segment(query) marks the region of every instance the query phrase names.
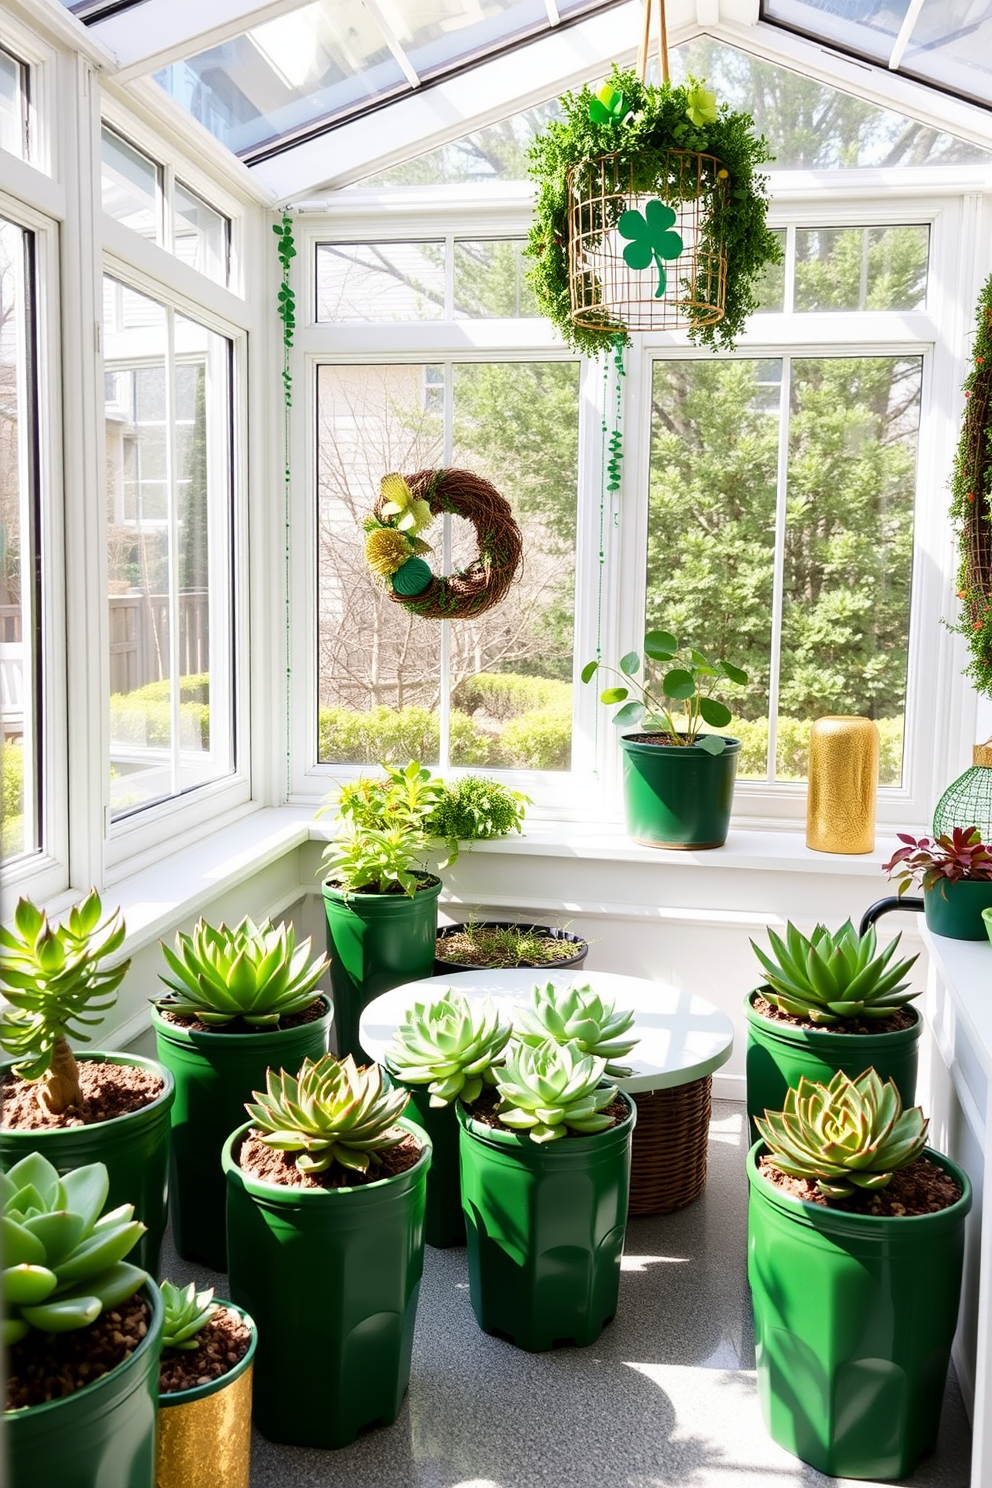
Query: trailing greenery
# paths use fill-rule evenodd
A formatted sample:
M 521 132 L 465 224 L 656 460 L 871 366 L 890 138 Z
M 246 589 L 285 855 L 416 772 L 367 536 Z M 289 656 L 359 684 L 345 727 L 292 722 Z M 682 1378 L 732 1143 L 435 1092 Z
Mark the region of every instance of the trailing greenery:
M 965 672 L 983 693 L 992 697 L 992 512 L 992 274 L 983 286 L 978 300 L 972 365 L 964 385 L 965 413 L 951 482 L 952 498 L 950 513 L 960 552 L 957 589 L 962 605 L 961 615 L 949 628 L 967 638 L 972 658 Z
M 296 254 L 291 216 L 284 211 L 280 224 L 273 224 L 272 230 L 278 239 L 277 252 L 281 270 L 281 281 L 277 296 L 277 311 L 283 327 L 284 359 L 283 379 L 285 403 L 288 409 L 292 404 L 292 378 L 290 368 L 289 353 L 294 341 L 296 323 L 295 308 L 295 294 L 291 286 L 291 263 Z
M 476 1004 L 457 991 L 448 991 L 443 998 L 431 1004 L 415 1003 L 395 1031 L 393 1042 L 385 1056 L 386 1067 L 397 1079 L 409 1085 L 428 1084 L 431 1107 L 444 1107 L 457 1097 L 468 1105 L 478 1099 L 484 1083 L 495 1084 L 492 1066 L 500 1060 L 511 1033 L 510 1025 L 489 997 Z
M 295 1165 L 301 1173 L 310 1174 L 327 1170 L 332 1165 L 363 1174 L 380 1163 L 379 1153 L 397 1145 L 406 1134 L 396 1124 L 409 1100 L 409 1091 L 391 1086 L 381 1066 L 357 1067 L 351 1054 L 340 1061 L 330 1052 L 317 1061 L 306 1058 L 297 1075 L 268 1070 L 265 1092 L 253 1092 L 255 1102 L 245 1104 L 266 1145 L 276 1150 L 296 1153 Z
M 240 1018 L 253 1027 L 276 1027 L 280 1021 L 308 1009 L 321 995 L 315 986 L 328 963 L 325 954 L 310 962 L 311 942 L 309 937 L 296 947 L 294 926 L 283 923 L 274 928 L 267 919 L 258 926 L 247 916 L 232 930 L 222 923 L 216 929 L 200 918 L 191 936 L 177 931 L 174 952 L 160 943 L 172 977 L 160 973 L 160 978 L 175 996 L 157 1001 L 158 1010 L 197 1018 L 211 1028 L 221 1028 Z
M 514 831 L 521 832 L 526 806 L 531 800 L 526 795 L 485 777 L 473 775 L 445 784 L 443 796 L 425 821 L 425 831 L 454 845 L 461 841 L 478 840 L 507 835 Z
M 892 963 L 902 935 L 897 935 L 878 955 L 874 926 L 860 936 L 849 919 L 835 933 L 818 924 L 809 939 L 788 921 L 784 940 L 771 929 L 768 933 L 774 959 L 750 942 L 766 976 L 767 985 L 761 989 L 767 1000 L 788 1015 L 808 1019 L 818 1025 L 831 1026 L 849 1019 L 878 1019 L 888 1017 L 918 994 L 905 981 L 918 956 Z
M 575 325 L 571 318 L 568 279 L 567 173 L 571 167 L 615 150 L 623 173 L 630 167 L 635 195 L 665 194 L 662 185 L 668 173 L 668 153 L 672 149 L 710 153 L 719 159 L 728 173 L 727 189 L 714 191 L 706 203 L 711 232 L 725 243 L 727 259 L 725 314 L 715 325 L 693 325 L 688 334 L 697 345 L 730 349 L 756 305 L 755 286 L 765 266 L 781 261 L 780 243 L 766 225 L 768 202 L 763 178 L 756 174 L 756 166 L 771 158 L 764 138 L 753 135 L 751 115 L 722 105 L 712 122 L 695 124 L 688 115 L 697 86 L 692 78 L 684 85 L 668 83 L 658 87 L 642 82 L 635 73 L 615 66 L 608 83 L 623 95 L 630 110 L 622 121 L 598 125 L 589 118 L 594 95 L 588 86 L 560 98 L 563 120 L 550 122 L 530 149 L 530 174 L 538 184 L 537 204 L 526 251 L 533 261 L 529 277 L 540 306 L 572 348 L 594 354 L 616 343 L 619 328 L 605 319 L 601 329 Z
M 210 1288 L 198 1293 L 195 1283 L 191 1282 L 184 1288 L 180 1288 L 164 1279 L 160 1284 L 164 1313 L 162 1347 L 182 1351 L 191 1351 L 199 1348 L 199 1341 L 196 1336 L 207 1324 L 217 1308 L 217 1304 L 213 1303 L 214 1289 Z

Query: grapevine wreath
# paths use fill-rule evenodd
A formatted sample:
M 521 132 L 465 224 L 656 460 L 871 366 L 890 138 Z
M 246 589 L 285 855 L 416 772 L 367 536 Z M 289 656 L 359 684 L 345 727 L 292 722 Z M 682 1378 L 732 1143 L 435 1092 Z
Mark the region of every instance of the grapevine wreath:
M 425 469 L 407 477 L 393 472 L 383 477 L 375 510 L 365 521 L 367 563 L 393 600 L 417 615 L 433 619 L 475 618 L 502 601 L 517 572 L 522 557 L 522 538 L 508 502 L 484 479 L 464 469 Z M 445 512 L 471 521 L 476 533 L 479 554 L 468 566 L 443 577 L 434 574 L 422 555 L 432 550 L 418 534 Z

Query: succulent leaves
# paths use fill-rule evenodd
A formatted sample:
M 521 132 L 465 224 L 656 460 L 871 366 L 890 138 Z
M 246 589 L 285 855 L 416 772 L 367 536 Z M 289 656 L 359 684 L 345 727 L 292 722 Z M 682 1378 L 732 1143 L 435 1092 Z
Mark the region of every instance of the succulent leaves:
M 146 1272 L 123 1259 L 145 1231 L 145 1225 L 133 1219 L 133 1206 L 125 1205 L 101 1215 L 110 1188 L 106 1166 L 97 1162 L 61 1175 L 39 1152 L 29 1154 L 0 1177 L 0 1200 L 2 1207 L 3 1286 L 5 1305 L 4 1341 L 8 1346 L 24 1338 L 32 1328 L 53 1334 L 83 1328 L 95 1322 L 105 1308 L 113 1308 L 130 1298 L 148 1278 Z
M 306 1058 L 297 1075 L 268 1070 L 265 1092 L 253 1092 L 254 1102 L 245 1105 L 264 1142 L 273 1149 L 297 1154 L 296 1166 L 302 1174 L 323 1172 L 335 1162 L 344 1168 L 363 1174 L 379 1161 L 378 1153 L 399 1144 L 405 1134 L 396 1124 L 410 1097 L 406 1090 L 386 1086 L 380 1065 L 357 1068 L 351 1055 L 340 1061 L 329 1053 L 317 1061 Z
M 173 978 L 162 974 L 160 978 L 176 996 L 156 1003 L 160 1011 L 197 1018 L 209 1027 L 221 1028 L 240 1017 L 252 1027 L 271 1027 L 311 1006 L 321 996 L 315 987 L 327 964 L 326 955 L 310 963 L 311 940 L 307 939 L 296 947 L 293 925 L 281 924 L 275 929 L 267 919 L 257 926 L 248 916 L 231 930 L 224 923 L 214 929 L 200 918 L 191 936 L 177 932 L 175 953 L 161 945 Z
M 532 989 L 530 1006 L 516 1010 L 514 1016 L 514 1036 L 523 1043 L 535 1046 L 550 1038 L 560 1044 L 575 1042 L 581 1052 L 606 1060 L 604 1073 L 614 1078 L 631 1074 L 630 1068 L 613 1062 L 631 1052 L 638 1041 L 637 1037 L 627 1038 L 622 1037 L 634 1024 L 634 1011 L 625 1009 L 617 1010 L 613 1002 L 605 1001 L 587 985 L 558 988 L 550 980 L 543 987 L 536 983 Z
M 861 1190 L 878 1190 L 888 1185 L 894 1171 L 908 1165 L 921 1155 L 925 1144 L 928 1122 L 919 1106 L 904 1111 L 896 1085 L 891 1079 L 883 1083 L 872 1068 L 854 1080 L 839 1071 L 827 1086 L 800 1079 L 799 1086 L 788 1090 L 782 1112 L 765 1111 L 764 1118 L 755 1118 L 757 1126 L 769 1150 L 768 1162 L 784 1173 L 801 1178 L 816 1179 L 818 1190 L 827 1197 L 845 1198 Z
M 468 1105 L 477 1100 L 485 1078 L 493 1084 L 492 1067 L 500 1058 L 511 1034 L 510 1022 L 503 1020 L 490 998 L 474 1004 L 461 994 L 450 990 L 444 997 L 430 1004 L 416 1003 L 395 1031 L 393 1044 L 386 1054 L 386 1065 L 391 1073 L 406 1084 L 428 1084 L 432 1107 L 444 1107 L 458 1096 Z
M 526 1044 L 511 1044 L 507 1052 L 505 1065 L 496 1072 L 496 1083 L 502 1102 L 498 1114 L 503 1124 L 515 1131 L 528 1134 L 534 1142 L 543 1143 L 564 1137 L 568 1130 L 590 1135 L 613 1126 L 613 1118 L 605 1112 L 617 1094 L 615 1087 L 602 1084 L 606 1061 L 581 1052 L 575 1043 L 560 1044 L 549 1039 L 533 1047 Z
M 213 1303 L 214 1289 L 210 1288 L 198 1293 L 195 1284 L 191 1282 L 183 1289 L 164 1279 L 160 1285 L 164 1314 L 162 1347 L 185 1351 L 190 1351 L 199 1348 L 199 1341 L 195 1335 L 204 1328 L 217 1308 L 217 1304 Z
M 836 933 L 819 924 L 808 939 L 789 922 L 785 940 L 769 929 L 769 934 L 774 960 L 752 942 L 752 946 L 766 975 L 767 987 L 762 989 L 770 1002 L 787 1014 L 827 1026 L 849 1018 L 877 1019 L 887 1017 L 918 995 L 905 980 L 918 956 L 892 963 L 900 938 L 899 934 L 876 956 L 876 935 L 873 927 L 860 937 L 849 920 Z

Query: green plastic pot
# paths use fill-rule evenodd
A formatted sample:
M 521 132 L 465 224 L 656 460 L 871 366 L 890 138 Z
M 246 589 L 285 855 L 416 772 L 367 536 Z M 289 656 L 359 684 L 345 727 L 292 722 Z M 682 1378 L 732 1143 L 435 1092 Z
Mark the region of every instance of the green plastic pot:
M 431 1150 L 427 1133 L 405 1118 L 399 1123 L 424 1145 L 419 1161 L 406 1172 L 363 1186 L 334 1189 L 294 1189 L 262 1182 L 242 1173 L 234 1158 L 251 1123 L 237 1129 L 225 1143 L 222 1160 L 227 1182 L 229 1281 L 232 1298 L 254 1316 L 259 1330 L 253 1413 L 255 1424 L 270 1441 L 336 1449 L 348 1445 L 367 1426 L 395 1421 L 408 1385 L 415 1318 L 422 1268 L 426 1178 Z
M 887 1218 L 846 1213 L 796 1199 L 761 1178 L 756 1163 L 764 1144 L 756 1142 L 749 1153 L 748 1271 L 754 1315 L 758 1390 L 766 1425 L 774 1441 L 826 1475 L 843 1478 L 902 1479 L 935 1444 L 952 1341 L 957 1323 L 964 1244 L 964 1222 L 973 1198 L 968 1177 L 947 1158 L 927 1148 L 926 1156 L 953 1175 L 962 1187 L 962 1198 L 949 1209 L 921 1216 Z
M 416 1111 L 416 1120 L 428 1134 L 432 1145 L 432 1157 L 426 1185 L 425 1241 L 434 1248 L 448 1248 L 465 1244 L 465 1222 L 462 1208 L 459 1160 L 459 1130 L 454 1104 L 441 1108 L 431 1108 L 427 1086 L 410 1087 L 412 1108 Z
M 567 1137 L 540 1144 L 525 1136 L 479 1124 L 459 1101 L 456 1108 L 460 1129 L 462 1198 L 466 1224 L 471 1303 L 481 1329 L 504 1336 L 528 1351 L 545 1351 L 562 1342 L 590 1346 L 616 1313 L 629 1192 L 631 1132 L 637 1115 L 633 1103 L 623 1096 L 630 1110 L 626 1121 L 604 1132 L 584 1137 Z
M 763 1017 L 752 1006 L 753 992 L 744 999 L 748 1034 L 746 1053 L 746 1098 L 751 1142 L 759 1135 L 753 1119 L 768 1110 L 782 1110 L 787 1089 L 797 1086 L 801 1077 L 826 1085 L 840 1069 L 853 1079 L 872 1066 L 883 1080 L 894 1079 L 905 1107 L 915 1104 L 919 1043 L 924 1024 L 917 1009 L 915 1023 L 906 1029 L 874 1034 L 837 1033 L 829 1029 L 804 1029 Z
M 7 1456 L 8 1488 L 155 1488 L 156 1418 L 163 1307 L 157 1286 L 147 1285 L 140 1294 L 153 1310 L 149 1330 L 132 1355 L 112 1371 L 65 1398 L 2 1415 Z
M 176 1093 L 171 1115 L 170 1206 L 174 1244 L 180 1256 L 224 1273 L 227 1269 L 226 1230 L 226 1190 L 220 1159 L 223 1145 L 232 1128 L 241 1122 L 253 1091 L 264 1088 L 268 1067 L 296 1072 L 307 1057 L 317 1060 L 326 1052 L 332 1009 L 327 1001 L 322 1019 L 287 1029 L 261 1029 L 256 1032 L 193 1031 L 165 1019 L 153 1006 L 151 1016 L 156 1035 L 158 1058 L 174 1077 Z
M 126 1203 L 134 1204 L 134 1217 L 146 1224 L 146 1232 L 127 1259 L 159 1279 L 161 1242 L 166 1228 L 170 1134 L 170 1112 L 176 1088 L 170 1071 L 152 1060 L 135 1055 L 116 1052 L 85 1051 L 79 1062 L 107 1062 L 135 1066 L 160 1075 L 165 1083 L 162 1093 L 150 1104 L 140 1110 L 102 1122 L 70 1128 L 28 1131 L 0 1128 L 0 1167 L 6 1170 L 33 1151 L 38 1151 L 61 1173 L 89 1163 L 100 1162 L 106 1164 L 110 1183 L 107 1208 L 114 1208 Z M 11 1066 L 12 1061 L 0 1063 L 0 1079 Z
M 413 895 L 395 894 L 345 893 L 325 881 L 322 886 L 327 922 L 327 939 L 338 1056 L 352 1054 L 358 1062 L 367 1059 L 358 1039 L 361 1013 L 370 1000 L 402 983 L 429 977 L 433 972 L 437 924 L 437 902 L 442 882 L 430 874 L 419 874 L 424 886 Z
M 232 1302 L 216 1297 L 215 1303 L 239 1315 L 251 1331 L 248 1351 L 225 1375 L 185 1390 L 159 1394 L 155 1488 L 234 1488 L 249 1488 L 250 1468 L 252 1379 L 258 1332 L 251 1317 Z
M 644 741 L 640 735 L 621 736 L 627 832 L 635 841 L 651 846 L 686 850 L 718 848 L 725 843 L 729 827 L 740 744 L 740 740 L 725 738 L 725 752 L 714 756 L 697 745 L 681 746 Z
M 983 910 L 992 906 L 992 881 L 961 880 L 954 882 L 944 880 L 923 892 L 926 924 L 932 933 L 960 940 L 983 940 L 987 936 L 982 916 Z

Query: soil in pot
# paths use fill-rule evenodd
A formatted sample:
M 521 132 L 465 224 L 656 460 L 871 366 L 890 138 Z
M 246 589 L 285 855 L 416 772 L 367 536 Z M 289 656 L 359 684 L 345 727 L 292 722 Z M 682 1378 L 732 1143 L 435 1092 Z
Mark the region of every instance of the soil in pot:
M 399 1174 L 415 1166 L 421 1155 L 421 1146 L 410 1133 L 400 1143 L 379 1153 L 379 1162 L 364 1174 L 351 1170 L 345 1170 L 334 1164 L 328 1169 L 318 1173 L 304 1174 L 296 1167 L 295 1154 L 271 1149 L 254 1128 L 244 1138 L 237 1159 L 238 1165 L 245 1174 L 260 1181 L 292 1188 L 329 1190 L 346 1187 L 362 1187 Z
M 8 1071 L 2 1083 L 2 1116 L 0 1123 L 3 1129 L 23 1131 L 63 1129 L 95 1124 L 138 1111 L 153 1103 L 162 1093 L 165 1084 L 161 1077 L 140 1067 L 81 1059 L 78 1063 L 80 1085 L 85 1103 L 56 1116 L 42 1107 L 38 1098 L 39 1082 L 27 1082 Z
M 885 1217 L 911 1217 L 938 1212 L 956 1203 L 962 1195 L 961 1186 L 951 1174 L 923 1157 L 894 1173 L 889 1184 L 881 1190 L 860 1192 L 845 1199 L 829 1198 L 819 1192 L 816 1181 L 785 1174 L 771 1164 L 766 1156 L 757 1163 L 761 1175 L 776 1187 L 798 1199 L 842 1212 Z
M 199 1346 L 196 1350 L 164 1349 L 160 1362 L 159 1386 L 160 1396 L 186 1391 L 219 1379 L 238 1365 L 250 1347 L 252 1330 L 239 1313 L 220 1304 L 196 1336 Z
M 179 1015 L 172 1013 L 164 1003 L 156 1008 L 164 1021 L 188 1032 L 215 1034 L 271 1035 L 274 1027 L 262 1027 L 247 1022 L 242 1018 L 235 1019 L 221 1027 L 206 1025 L 198 1017 Z M 287 1018 L 280 1019 L 274 1028 L 282 1032 L 300 1027 L 318 1021 L 326 1015 L 327 1007 L 322 997 L 318 997 L 317 1001 L 299 1013 Z
M 8 1349 L 6 1411 L 47 1403 L 73 1394 L 104 1376 L 130 1357 L 147 1333 L 152 1311 L 139 1294 L 112 1310 L 104 1311 L 90 1327 L 57 1334 L 44 1333 L 34 1330 Z
M 913 1027 L 917 1021 L 917 1014 L 908 1007 L 900 1008 L 884 1019 L 853 1018 L 826 1025 L 786 1013 L 764 998 L 759 991 L 753 995 L 751 1005 L 757 1013 L 773 1022 L 780 1023 L 791 1027 L 842 1035 L 863 1035 L 887 1033 Z
M 481 1124 L 520 1137 L 520 1131 L 505 1124 L 498 1115 L 499 1096 L 494 1087 L 485 1087 L 475 1103 L 465 1108 L 473 1120 Z M 618 1096 L 603 1113 L 611 1117 L 611 1126 L 615 1127 L 628 1119 L 630 1108 L 625 1100 Z M 567 1142 L 572 1139 L 588 1140 L 588 1134 L 575 1130 L 567 1129 L 563 1137 L 556 1140 Z
M 582 965 L 588 952 L 588 943 L 548 926 L 497 922 L 458 924 L 441 930 L 436 941 L 435 960 L 442 974 L 447 967 L 483 968 L 552 967 L 562 965 Z

